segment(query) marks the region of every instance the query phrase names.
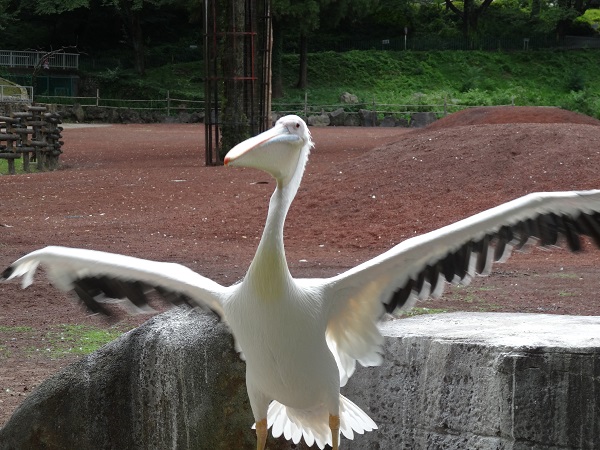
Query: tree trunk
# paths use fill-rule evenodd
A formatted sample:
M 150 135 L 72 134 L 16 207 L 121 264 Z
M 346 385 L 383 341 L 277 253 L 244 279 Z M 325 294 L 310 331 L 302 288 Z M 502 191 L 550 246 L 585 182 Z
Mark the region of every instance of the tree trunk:
M 126 37 L 132 48 L 134 55 L 134 65 L 136 72 L 140 75 L 145 75 L 145 53 L 144 38 L 141 23 L 140 10 L 134 10 L 130 2 L 124 1 L 122 4 L 120 12 L 127 36 Z
M 273 34 L 272 59 L 272 98 L 281 98 L 283 95 L 282 61 L 283 49 L 283 37 L 279 22 L 273 18 L 272 26 Z
M 297 85 L 297 88 L 303 89 L 307 89 L 307 74 L 308 52 L 308 43 L 307 36 L 302 32 L 300 39 L 300 50 L 299 73 L 299 77 Z
M 253 93 L 247 91 L 245 84 L 246 73 L 244 64 L 246 51 L 249 51 L 245 41 L 247 36 L 242 32 L 245 30 L 246 8 L 245 0 L 222 0 L 220 4 L 223 8 L 225 20 L 224 26 L 225 36 L 225 44 L 221 49 L 221 61 L 223 77 L 223 99 L 221 115 L 221 129 L 222 135 L 220 151 L 221 161 L 229 149 L 246 138 L 250 137 L 250 129 L 246 112 L 248 108 L 246 102 Z M 230 32 L 237 29 L 238 33 Z
M 134 54 L 135 66 L 136 72 L 140 75 L 145 75 L 145 49 L 143 33 L 139 11 L 133 11 L 131 15 L 130 25 L 131 29 L 131 41 Z
M 484 0 L 479 7 L 476 7 L 473 0 L 465 0 L 463 4 L 463 10 L 458 9 L 454 4 L 452 0 L 445 0 L 446 8 L 450 10 L 460 18 L 464 37 L 471 43 L 476 37 L 479 19 L 494 0 Z
M 533 18 L 538 18 L 541 11 L 541 0 L 532 0 L 530 17 Z

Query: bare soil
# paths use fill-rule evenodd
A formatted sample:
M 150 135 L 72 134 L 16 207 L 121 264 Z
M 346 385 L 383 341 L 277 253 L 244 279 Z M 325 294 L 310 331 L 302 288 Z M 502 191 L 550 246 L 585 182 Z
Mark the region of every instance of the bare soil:
M 380 128 L 312 128 L 315 145 L 302 186 L 290 212 L 286 227 L 286 250 L 292 273 L 298 277 L 334 275 L 378 254 L 404 239 L 433 229 L 530 192 L 600 188 L 600 120 L 552 108 L 476 108 L 451 115 L 424 129 Z M 222 283 L 232 283 L 243 276 L 256 248 L 274 185 L 267 175 L 254 170 L 203 166 L 204 128 L 200 125 L 114 125 L 103 127 L 66 127 L 63 133 L 65 143 L 61 171 L 0 177 L 0 268 L 8 265 L 23 254 L 47 245 L 63 245 L 117 252 L 147 258 L 181 263 Z M 419 308 L 450 311 L 500 311 L 586 315 L 600 315 L 600 252 L 587 241 L 585 251 L 576 255 L 562 249 L 540 250 L 514 255 L 506 264 L 496 265 L 492 276 L 476 279 L 470 286 L 448 289 L 442 299 L 422 302 Z M 48 333 L 61 324 L 87 324 L 104 328 L 115 326 L 96 316 L 90 316 L 68 295 L 53 289 L 41 272 L 33 286 L 23 291 L 16 281 L 0 285 L 0 427 L 20 403 L 40 382 L 74 360 L 75 356 L 55 358 L 47 351 Z M 131 327 L 148 318 L 124 318 L 119 327 Z

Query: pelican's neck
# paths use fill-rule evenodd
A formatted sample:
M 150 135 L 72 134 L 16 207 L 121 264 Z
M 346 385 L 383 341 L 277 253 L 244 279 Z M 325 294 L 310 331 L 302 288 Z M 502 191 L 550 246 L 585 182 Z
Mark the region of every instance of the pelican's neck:
M 282 293 L 281 289 L 285 289 L 292 277 L 289 271 L 285 254 L 283 233 L 286 216 L 299 187 L 307 157 L 301 156 L 296 171 L 289 181 L 277 180 L 277 186 L 270 200 L 267 218 L 264 230 L 254 258 L 248 270 L 247 277 L 259 291 L 262 298 L 279 297 Z

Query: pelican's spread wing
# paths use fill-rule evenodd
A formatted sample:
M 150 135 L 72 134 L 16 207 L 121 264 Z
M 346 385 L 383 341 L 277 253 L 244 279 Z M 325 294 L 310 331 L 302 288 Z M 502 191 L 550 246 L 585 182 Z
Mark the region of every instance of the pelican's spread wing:
M 382 338 L 376 326 L 377 321 L 385 311 L 391 312 L 397 309 L 410 309 L 418 299 L 441 296 L 446 282 L 468 284 L 474 274 L 488 274 L 493 262 L 506 260 L 512 248 L 521 249 L 531 238 L 536 238 L 542 246 L 556 245 L 561 234 L 572 251 L 580 250 L 579 235 L 588 235 L 600 248 L 600 190 L 574 192 L 540 193 L 530 194 L 437 230 L 407 240 L 371 260 L 328 280 L 330 304 L 328 312 L 327 341 L 337 359 L 343 384 L 354 371 L 356 360 L 365 365 L 377 365 L 380 361 Z
M 31 284 L 37 268 L 40 264 L 45 268 L 52 283 L 58 288 L 64 291 L 74 291 L 91 311 L 110 314 L 103 304 L 121 300 L 130 311 L 142 312 L 149 309 L 147 295 L 152 291 L 156 291 L 165 299 L 175 304 L 185 304 L 209 309 L 223 317 L 222 296 L 225 288 L 179 264 L 152 261 L 126 256 L 98 251 L 61 247 L 47 247 L 26 255 L 16 261 L 0 275 L 0 280 L 23 276 L 23 288 Z

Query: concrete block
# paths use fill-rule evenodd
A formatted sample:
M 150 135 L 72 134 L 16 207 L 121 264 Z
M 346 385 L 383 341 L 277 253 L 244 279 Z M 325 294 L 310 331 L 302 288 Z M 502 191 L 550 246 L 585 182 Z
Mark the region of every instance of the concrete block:
M 342 392 L 372 416 L 380 430 L 342 440 L 341 449 L 438 449 L 517 450 L 592 449 L 600 447 L 600 318 L 529 314 L 459 313 L 423 316 L 383 323 L 381 328 L 386 340 L 384 365 L 376 368 L 359 368 Z M 99 449 L 103 448 L 152 449 L 206 449 L 255 448 L 255 436 L 250 427 L 253 421 L 245 388 L 245 366 L 235 351 L 227 326 L 198 313 L 173 310 L 154 318 L 42 383 L 23 403 L 0 431 L 0 450 L 27 449 Z M 268 448 L 272 450 L 303 449 L 307 446 L 269 437 Z
M 422 316 L 383 323 L 381 329 L 386 338 L 385 361 L 381 368 L 359 368 L 342 392 L 370 414 L 381 429 L 345 442 L 344 449 L 532 449 L 539 450 L 600 448 L 600 317 L 489 313 L 454 313 Z

